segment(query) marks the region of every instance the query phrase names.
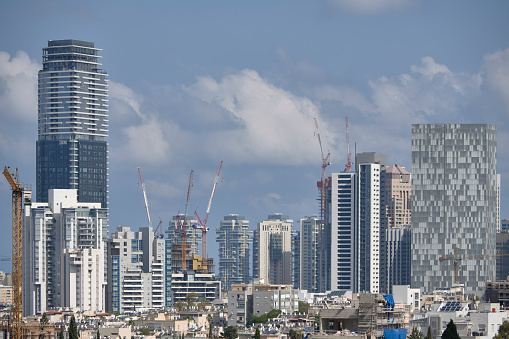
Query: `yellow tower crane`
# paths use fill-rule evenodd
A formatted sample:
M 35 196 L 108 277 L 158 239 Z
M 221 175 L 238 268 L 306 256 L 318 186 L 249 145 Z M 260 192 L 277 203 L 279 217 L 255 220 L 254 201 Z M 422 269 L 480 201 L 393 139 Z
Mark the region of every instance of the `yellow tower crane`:
M 23 196 L 25 188 L 20 184 L 17 169 L 13 175 L 9 172 L 7 167 L 4 167 L 3 173 L 7 180 L 11 186 L 12 194 L 12 269 L 13 305 L 11 310 L 12 326 L 12 333 L 13 339 L 21 339 L 23 334 L 22 321 L 22 266 L 23 262 L 22 253 L 22 234 Z
M 448 261 L 453 261 L 454 271 L 454 283 L 457 284 L 459 283 L 458 275 L 459 267 L 459 261 L 461 260 L 470 259 L 485 258 L 494 257 L 505 256 L 509 256 L 509 253 L 502 253 L 490 255 L 486 255 L 466 256 L 458 256 L 458 252 L 459 248 L 457 247 L 455 248 L 454 249 L 454 257 L 447 258 L 443 257 L 439 257 L 439 262 Z

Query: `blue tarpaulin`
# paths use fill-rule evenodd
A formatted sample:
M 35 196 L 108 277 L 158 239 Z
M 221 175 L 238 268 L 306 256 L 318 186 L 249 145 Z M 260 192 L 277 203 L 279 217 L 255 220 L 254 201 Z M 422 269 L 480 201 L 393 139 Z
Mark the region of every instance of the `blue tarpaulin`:
M 393 308 L 394 308 L 395 304 L 394 300 L 393 295 L 387 294 L 389 295 L 383 295 L 383 296 L 389 305 Z
M 384 335 L 385 339 L 406 339 L 407 331 L 407 329 L 385 329 L 384 331 Z

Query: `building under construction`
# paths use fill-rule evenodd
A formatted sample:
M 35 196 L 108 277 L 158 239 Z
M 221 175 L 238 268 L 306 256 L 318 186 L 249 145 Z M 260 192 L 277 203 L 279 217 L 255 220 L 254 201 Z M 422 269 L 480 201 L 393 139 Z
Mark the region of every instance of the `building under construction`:
M 374 337 L 382 337 L 384 330 L 391 329 L 400 329 L 408 327 L 408 319 L 404 316 L 409 312 L 408 306 L 399 305 L 395 305 L 394 300 L 391 295 L 361 293 L 359 295 L 357 307 L 347 308 L 338 308 L 324 309 L 320 311 L 320 332 L 326 334 L 332 334 L 350 332 L 354 332 L 363 335 Z

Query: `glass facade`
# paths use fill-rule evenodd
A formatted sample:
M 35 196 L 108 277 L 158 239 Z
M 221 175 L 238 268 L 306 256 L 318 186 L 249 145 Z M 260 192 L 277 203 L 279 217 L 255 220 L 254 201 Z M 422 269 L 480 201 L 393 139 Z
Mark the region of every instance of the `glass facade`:
M 439 261 L 441 257 L 451 259 L 457 247 L 457 257 L 464 257 L 458 263 L 458 282 L 470 290 L 479 290 L 484 288 L 484 282 L 495 278 L 496 257 L 489 257 L 496 253 L 497 201 L 496 149 L 497 145 L 496 127 L 488 124 L 413 124 L 412 130 L 412 287 L 419 288 L 426 293 L 438 288 L 447 288 L 453 285 L 455 272 L 452 259 Z
M 48 189 L 54 188 L 67 189 L 78 189 L 78 202 L 100 202 L 102 208 L 107 208 L 107 150 L 108 118 L 107 73 L 100 69 L 99 54 L 100 49 L 94 48 L 94 43 L 75 40 L 48 41 L 48 47 L 43 48 L 43 69 L 39 71 L 38 82 L 38 138 L 36 148 L 36 174 L 37 202 L 48 202 Z
M 250 280 L 250 267 L 249 263 L 250 255 L 250 245 L 253 241 L 253 231 L 249 230 L 249 221 L 242 216 L 236 214 L 232 214 L 224 217 L 224 220 L 220 221 L 220 226 L 216 231 L 216 241 L 219 245 L 219 275 L 221 279 L 221 284 L 224 289 L 229 290 L 232 284 L 247 284 Z

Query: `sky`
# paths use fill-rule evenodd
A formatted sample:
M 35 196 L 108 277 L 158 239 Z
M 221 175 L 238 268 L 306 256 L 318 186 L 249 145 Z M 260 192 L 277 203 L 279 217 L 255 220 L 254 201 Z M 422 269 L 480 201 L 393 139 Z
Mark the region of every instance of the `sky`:
M 171 217 L 184 210 L 190 170 L 195 171 L 188 211 L 204 216 L 216 171 L 221 160 L 223 165 L 208 220 L 208 256 L 218 259 L 215 232 L 224 216 L 234 213 L 247 217 L 251 230 L 271 213 L 286 213 L 297 225 L 298 219 L 319 214 L 316 182 L 320 179 L 322 159 L 313 121 L 317 119 L 324 152 L 330 152 L 331 162 L 326 174 L 343 171 L 347 160 L 345 119 L 348 115 L 351 152 L 374 152 L 386 154 L 388 164 L 397 163 L 411 171 L 411 124 L 416 123 L 491 123 L 498 128 L 498 171 L 501 175 L 501 219 L 509 218 L 509 33 L 509 1 L 454 0 L 450 1 L 425 0 L 203 1 L 4 1 L 0 3 L 0 166 L 18 167 L 22 182 L 35 186 L 35 144 L 37 137 L 37 72 L 42 66 L 42 50 L 49 40 L 74 39 L 94 42 L 102 51 L 102 67 L 109 75 L 109 230 L 111 235 L 119 225 L 136 229 L 148 224 L 137 167 L 142 169 L 154 226 L 162 219 L 165 229 Z M 0 226 L 4 236 L 0 238 L 0 259 L 11 257 L 11 193 L 7 181 L 0 178 Z M 10 262 L 0 261 L 0 270 L 10 272 Z

